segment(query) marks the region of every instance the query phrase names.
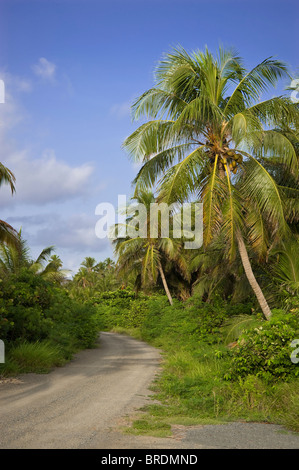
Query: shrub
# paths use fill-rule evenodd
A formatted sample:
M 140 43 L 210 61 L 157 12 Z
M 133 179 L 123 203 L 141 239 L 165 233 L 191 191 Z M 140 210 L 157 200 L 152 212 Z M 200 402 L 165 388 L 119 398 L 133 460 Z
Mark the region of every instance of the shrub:
M 269 381 L 285 381 L 295 377 L 299 376 L 299 369 L 298 365 L 293 363 L 290 358 L 292 350 L 290 345 L 293 340 L 299 337 L 298 314 L 286 314 L 281 311 L 277 311 L 273 310 L 273 317 L 268 321 L 261 321 L 260 326 L 244 331 L 238 341 L 238 347 L 234 348 L 231 369 L 231 378 L 244 377 L 248 375 L 255 375 Z
M 92 298 L 91 302 L 96 308 L 97 313 L 96 316 L 99 327 L 105 330 L 110 330 L 116 327 L 129 328 L 137 328 L 141 326 L 147 314 L 147 296 L 141 294 L 137 297 L 134 291 L 129 288 L 101 293 Z
M 223 303 L 208 304 L 203 302 L 199 296 L 194 296 L 187 301 L 183 303 L 175 299 L 173 305 L 170 306 L 165 296 L 156 296 L 149 299 L 147 303 L 148 313 L 143 321 L 141 331 L 145 340 L 156 340 L 156 344 L 159 345 L 159 338 L 169 338 L 169 344 L 175 346 L 181 342 L 188 344 L 187 348 L 197 349 L 200 341 L 210 344 L 215 344 L 221 342 L 222 334 L 221 326 L 229 314 L 229 311 L 225 309 Z M 184 340 L 188 336 L 188 343 Z
M 1 297 L 0 301 L 1 309 L 0 333 L 2 338 L 8 341 L 14 341 L 22 339 L 31 341 L 35 341 L 46 338 L 51 323 L 44 317 L 44 310 L 50 306 L 53 293 L 52 294 L 51 285 L 41 278 L 32 273 L 28 270 L 22 270 L 19 275 L 11 275 L 5 281 L 1 280 Z
M 58 344 L 62 344 L 68 351 L 68 347 L 77 349 L 80 348 L 89 348 L 94 346 L 98 333 L 98 327 L 96 319 L 96 309 L 91 305 L 87 304 L 83 304 L 70 298 L 68 294 L 64 291 L 60 292 L 58 291 L 51 307 L 45 311 L 45 316 L 51 323 L 48 336 L 50 340 Z
M 53 345 L 61 345 L 66 358 L 70 358 L 72 353 L 82 348 L 92 347 L 98 335 L 98 327 L 95 316 L 96 310 L 93 305 L 79 302 L 71 298 L 67 291 L 60 287 L 55 286 L 27 269 L 23 269 L 18 275 L 13 274 L 1 281 L 0 314 L 0 337 L 9 345 L 16 345 L 30 342 L 34 343 L 49 339 Z

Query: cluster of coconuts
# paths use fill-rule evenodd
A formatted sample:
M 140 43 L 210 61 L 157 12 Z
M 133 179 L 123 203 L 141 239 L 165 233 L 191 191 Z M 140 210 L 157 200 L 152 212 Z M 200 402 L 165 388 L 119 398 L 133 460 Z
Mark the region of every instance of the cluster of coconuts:
M 237 170 L 238 164 L 240 164 L 244 161 L 242 155 L 237 153 L 233 150 L 226 150 L 225 152 L 221 154 L 221 158 L 220 161 L 223 166 L 228 164 L 229 169 L 235 174 Z

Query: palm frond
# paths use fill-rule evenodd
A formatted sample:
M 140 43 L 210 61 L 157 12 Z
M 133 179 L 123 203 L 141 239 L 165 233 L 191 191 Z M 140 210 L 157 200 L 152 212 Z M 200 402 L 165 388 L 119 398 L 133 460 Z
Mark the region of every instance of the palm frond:
M 240 182 L 240 186 L 242 186 L 242 192 L 245 198 L 249 200 L 253 200 L 258 207 L 264 219 L 265 219 L 282 234 L 287 232 L 287 228 L 284 216 L 284 206 L 283 199 L 278 186 L 272 176 L 256 158 L 246 152 L 242 151 L 241 153 L 248 157 L 249 161 L 246 162 L 246 171 L 244 177 Z
M 15 191 L 15 177 L 13 173 L 6 167 L 1 163 L 0 164 L 0 187 L 3 183 L 9 185 L 12 193 L 16 192 Z
M 278 79 L 289 77 L 286 64 L 285 64 L 270 57 L 270 58 L 264 60 L 245 75 L 238 83 L 228 101 L 223 112 L 229 117 L 251 105 L 256 101 L 258 101 L 261 94 L 268 90 L 270 86 L 272 87 L 276 85 Z
M 199 189 L 196 186 L 200 172 L 204 166 L 207 157 L 203 151 L 202 145 L 194 150 L 181 161 L 169 169 L 161 180 L 158 189 L 159 193 L 158 198 L 158 202 L 166 202 L 170 204 L 174 202 L 184 202 L 191 193 Z

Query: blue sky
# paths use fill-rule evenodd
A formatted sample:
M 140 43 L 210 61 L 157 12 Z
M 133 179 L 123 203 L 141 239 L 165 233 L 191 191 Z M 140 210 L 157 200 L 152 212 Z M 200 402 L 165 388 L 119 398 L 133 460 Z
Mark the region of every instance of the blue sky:
M 6 84 L 6 102 L 0 105 L 0 160 L 15 173 L 17 193 L 11 198 L 7 188 L 2 187 L 0 202 L 1 218 L 10 222 L 16 228 L 22 227 L 23 235 L 28 241 L 34 257 L 45 246 L 54 245 L 66 268 L 76 270 L 85 256 L 94 256 L 98 261 L 112 255 L 109 241 L 96 239 L 94 229 L 96 221 L 95 206 L 102 202 L 109 202 L 116 205 L 118 194 L 126 194 L 129 199 L 132 192 L 131 182 L 137 171 L 121 147 L 123 141 L 136 127 L 130 116 L 130 102 L 153 84 L 153 69 L 161 56 L 179 44 L 189 51 L 207 46 L 214 52 L 220 43 L 226 47 L 236 47 L 249 69 L 270 55 L 289 63 L 291 74 L 298 72 L 298 7 L 296 1 L 175 0 L 0 0 L 0 76 Z

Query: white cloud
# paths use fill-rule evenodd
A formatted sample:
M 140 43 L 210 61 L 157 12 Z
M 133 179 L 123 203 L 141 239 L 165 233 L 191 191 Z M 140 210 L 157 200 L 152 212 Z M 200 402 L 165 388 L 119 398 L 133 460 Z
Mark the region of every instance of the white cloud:
M 53 212 L 49 213 L 41 212 L 34 215 L 30 215 L 12 216 L 7 218 L 7 222 L 13 225 L 17 230 L 22 229 L 22 235 L 30 247 L 30 252 L 33 258 L 37 256 L 45 246 L 54 246 L 54 250 L 62 259 L 64 268 L 69 269 L 74 273 L 78 270 L 81 263 L 86 256 L 93 256 L 98 260 L 113 256 L 111 244 L 108 239 L 98 239 L 95 234 L 96 216 L 84 213 L 72 214 L 64 216 Z
M 76 163 L 60 159 L 55 150 L 51 148 L 37 151 L 33 150 L 41 145 L 38 141 L 34 141 L 31 146 L 27 143 L 22 145 L 17 139 L 19 128 L 31 126 L 33 139 L 35 136 L 32 118 L 16 97 L 16 92 L 29 92 L 31 85 L 29 81 L 14 77 L 6 75 L 6 81 L 9 85 L 4 104 L 0 104 L 0 162 L 10 169 L 16 177 L 16 192 L 12 197 L 9 186 L 3 184 L 0 189 L 0 207 L 3 219 L 11 223 L 17 230 L 21 228 L 25 240 L 27 240 L 34 257 L 34 253 L 38 254 L 45 246 L 54 245 L 66 268 L 76 270 L 85 256 L 91 255 L 99 259 L 111 255 L 111 248 L 109 239 L 100 240 L 95 233 L 95 225 L 97 221 L 93 206 L 90 214 L 85 213 L 88 199 L 103 190 L 105 182 L 93 180 L 94 167 L 90 162 Z M 79 213 L 79 204 L 84 203 L 83 213 Z
M 28 78 L 20 77 L 11 74 L 5 70 L 0 70 L 0 78 L 4 81 L 6 93 L 10 90 L 10 92 L 23 92 L 28 93 L 32 91 L 32 82 Z
M 14 86 L 16 90 L 16 91 L 28 93 L 32 91 L 32 84 L 30 80 L 24 78 L 14 77 L 13 78 L 12 83 Z
M 32 68 L 33 72 L 38 76 L 42 78 L 50 81 L 54 79 L 56 70 L 56 65 L 45 58 L 41 57 L 38 62 L 38 63 L 33 65 Z
M 1 188 L 1 194 L 0 205 L 7 207 L 16 204 L 28 204 L 41 205 L 53 202 L 61 202 L 87 194 L 89 189 L 89 180 L 94 168 L 89 164 L 84 164 L 72 167 L 68 163 L 57 159 L 54 150 L 50 149 L 44 151 L 40 158 L 32 158 L 28 151 L 14 151 L 7 157 L 1 155 L 1 160 L 13 173 L 16 179 L 16 192 L 12 197 L 8 187 Z
M 28 148 L 18 148 L 17 144 L 10 139 L 10 131 L 24 121 L 25 112 L 10 94 L 6 94 L 5 104 L 0 104 L 0 161 L 13 172 L 16 179 L 16 193 L 12 196 L 9 187 L 6 185 L 1 186 L 1 190 L 0 207 L 10 207 L 17 204 L 28 204 L 39 205 L 54 202 L 61 202 L 85 195 L 89 192 L 90 186 L 90 180 L 93 170 L 93 166 L 87 162 L 80 165 L 74 166 L 62 160 L 57 158 L 55 151 L 52 149 L 45 149 L 39 156 L 33 155 L 33 151 Z
M 66 215 L 62 215 L 57 213 L 46 213 L 44 212 L 33 215 L 14 216 L 7 218 L 8 223 L 11 223 L 18 231 L 21 227 L 23 235 L 35 246 L 45 246 L 54 245 L 60 248 L 66 248 L 72 251 L 83 252 L 87 250 L 100 252 L 110 247 L 110 242 L 108 238 L 104 239 L 96 238 L 95 227 L 97 220 L 96 216 L 84 213 Z
M 126 102 L 115 104 L 109 109 L 110 114 L 118 119 L 122 119 L 122 118 L 130 116 L 131 112 L 131 104 L 133 104 L 129 101 L 126 101 Z
M 20 108 L 12 98 L 11 94 L 7 91 L 7 87 L 5 87 L 5 103 L 0 103 L 0 131 L 1 149 L 4 144 L 7 144 L 7 132 L 14 127 L 23 120 L 24 116 L 24 111 L 20 109 Z M 6 85 L 7 82 L 4 80 Z
M 103 251 L 109 244 L 109 240 L 107 239 L 101 240 L 96 237 L 95 230 L 96 217 L 86 214 L 73 214 L 67 217 L 56 216 L 54 221 L 48 220 L 48 225 L 36 232 L 36 242 L 44 242 L 53 243 L 62 248 L 68 248 L 77 251 L 86 251 L 86 249 Z

